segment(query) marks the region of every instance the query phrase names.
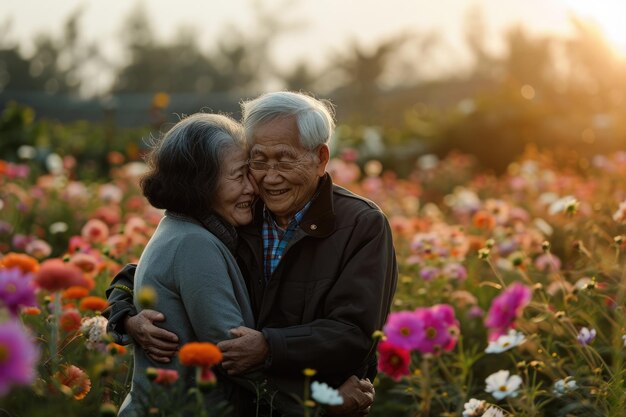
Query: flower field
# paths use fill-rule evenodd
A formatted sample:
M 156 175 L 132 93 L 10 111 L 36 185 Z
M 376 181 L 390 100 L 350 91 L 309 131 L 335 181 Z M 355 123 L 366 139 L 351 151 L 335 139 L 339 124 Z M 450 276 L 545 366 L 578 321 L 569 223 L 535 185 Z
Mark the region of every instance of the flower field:
M 626 408 L 626 256 L 626 152 L 595 156 L 575 166 L 555 166 L 548 154 L 530 151 L 499 176 L 478 172 L 470 156 L 452 154 L 441 161 L 432 156 L 422 157 L 410 177 L 401 179 L 374 160 L 359 167 L 350 151 L 330 162 L 329 170 L 336 182 L 375 201 L 385 211 L 393 228 L 400 273 L 393 311 L 383 329 L 371 336 L 380 339 L 376 401 L 370 416 L 624 416 Z M 106 307 L 105 290 L 115 273 L 126 263 L 136 261 L 162 215 L 142 198 L 137 183 L 144 166 L 110 154 L 111 171 L 107 180 L 96 181 L 79 178 L 71 157 L 54 159 L 44 172 L 26 159 L 22 163 L 0 162 L 0 409 L 2 415 L 31 417 L 57 415 L 85 416 L 113 415 L 127 392 L 132 366 L 132 348 L 111 343 L 105 333 L 106 319 L 99 314 Z M 179 376 L 155 368 L 154 386 L 164 395 L 174 386 Z M 163 408 L 151 407 L 149 415 L 167 415 Z

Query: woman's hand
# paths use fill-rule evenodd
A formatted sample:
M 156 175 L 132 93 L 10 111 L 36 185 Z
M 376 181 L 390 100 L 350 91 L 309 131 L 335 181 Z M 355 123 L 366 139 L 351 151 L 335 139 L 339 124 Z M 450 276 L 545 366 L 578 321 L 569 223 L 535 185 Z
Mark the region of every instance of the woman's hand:
M 128 316 L 123 319 L 124 327 L 126 332 L 146 353 L 154 362 L 169 363 L 178 350 L 178 339 L 177 335 L 154 325 L 155 322 L 160 322 L 165 320 L 165 316 L 158 311 L 146 309 L 133 316 Z
M 338 390 L 344 401 L 342 405 L 329 407 L 328 414 L 332 416 L 351 417 L 359 417 L 368 415 L 375 396 L 375 390 L 373 385 L 369 379 L 359 379 L 354 375 L 349 378 L 340 386 Z

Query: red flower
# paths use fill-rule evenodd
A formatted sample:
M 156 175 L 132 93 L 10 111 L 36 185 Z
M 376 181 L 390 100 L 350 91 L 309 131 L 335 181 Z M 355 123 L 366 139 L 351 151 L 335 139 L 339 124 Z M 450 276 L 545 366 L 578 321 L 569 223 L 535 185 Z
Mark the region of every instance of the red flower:
M 383 341 L 378 346 L 378 351 L 379 355 L 378 362 L 378 369 L 396 381 L 400 380 L 403 376 L 411 374 L 410 373 L 409 367 L 411 359 L 409 350 L 398 347 L 387 341 Z
M 66 332 L 70 332 L 75 331 L 79 329 L 81 325 L 81 321 L 82 317 L 78 311 L 74 309 L 70 309 L 62 312 L 60 318 L 60 328 Z

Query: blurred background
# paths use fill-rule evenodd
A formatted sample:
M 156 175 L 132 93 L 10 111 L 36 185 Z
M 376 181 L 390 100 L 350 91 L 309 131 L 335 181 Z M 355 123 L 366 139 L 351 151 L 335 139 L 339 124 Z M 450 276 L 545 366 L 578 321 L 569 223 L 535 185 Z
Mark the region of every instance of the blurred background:
M 50 154 L 74 156 L 83 178 L 104 176 L 113 162 L 140 160 L 147 137 L 163 131 L 182 115 L 201 111 L 220 111 L 239 118 L 239 102 L 264 92 L 283 89 L 307 91 L 335 103 L 338 125 L 333 151 L 362 163 L 374 158 L 401 176 L 407 176 L 418 163 L 427 164 L 457 152 L 471 155 L 481 169 L 499 174 L 524 153 L 540 152 L 573 169 L 585 170 L 594 155 L 626 148 L 626 3 L 618 0 L 438 0 L 334 1 L 330 0 L 128 1 L 65 0 L 61 2 L 25 0 L 1 2 L 0 10 L 0 158 L 10 162 L 37 158 L 43 165 Z

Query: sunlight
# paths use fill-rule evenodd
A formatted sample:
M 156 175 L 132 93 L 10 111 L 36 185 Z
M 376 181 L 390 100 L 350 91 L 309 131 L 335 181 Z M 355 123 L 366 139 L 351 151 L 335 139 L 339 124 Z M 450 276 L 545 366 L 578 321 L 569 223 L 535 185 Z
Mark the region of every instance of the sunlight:
M 590 19 L 597 24 L 608 41 L 615 47 L 616 51 L 625 56 L 626 56 L 626 24 L 624 24 L 624 16 L 626 16 L 626 3 L 622 0 L 605 0 L 592 2 L 588 0 L 563 0 L 564 4 L 573 12 L 577 15 L 586 19 Z

